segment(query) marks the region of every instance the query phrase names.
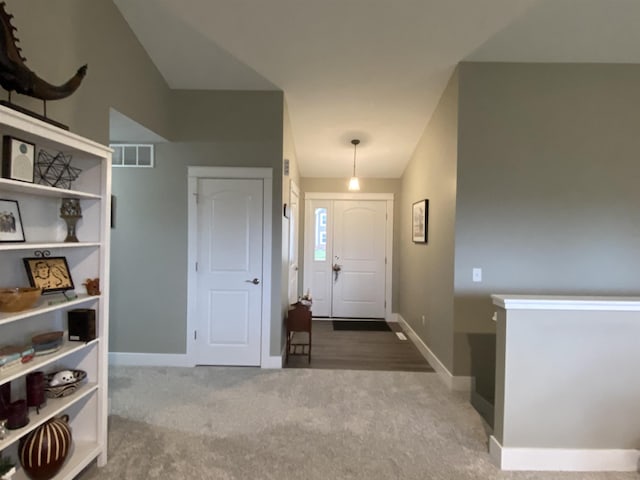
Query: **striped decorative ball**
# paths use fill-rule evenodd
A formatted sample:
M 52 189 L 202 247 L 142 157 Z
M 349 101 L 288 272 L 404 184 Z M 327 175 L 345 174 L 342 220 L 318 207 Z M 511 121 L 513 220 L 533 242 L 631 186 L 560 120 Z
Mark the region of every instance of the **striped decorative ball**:
M 60 417 L 51 419 L 31 432 L 20 440 L 19 449 L 19 460 L 26 474 L 33 480 L 49 480 L 56 475 L 64 463 L 72 444 L 72 437 L 70 428 L 68 424 L 68 414 Z

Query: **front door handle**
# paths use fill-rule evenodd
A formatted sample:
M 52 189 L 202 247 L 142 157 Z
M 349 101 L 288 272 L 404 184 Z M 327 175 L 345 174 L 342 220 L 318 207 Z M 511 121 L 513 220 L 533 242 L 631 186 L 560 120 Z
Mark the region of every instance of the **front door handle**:
M 339 274 L 339 273 L 341 270 L 341 265 L 340 265 L 336 263 L 332 267 L 332 269 L 334 273 L 334 283 L 337 282 Z
M 255 285 L 256 285 L 260 284 L 260 280 L 257 278 L 255 278 L 251 280 L 245 280 L 246 283 L 251 283 Z

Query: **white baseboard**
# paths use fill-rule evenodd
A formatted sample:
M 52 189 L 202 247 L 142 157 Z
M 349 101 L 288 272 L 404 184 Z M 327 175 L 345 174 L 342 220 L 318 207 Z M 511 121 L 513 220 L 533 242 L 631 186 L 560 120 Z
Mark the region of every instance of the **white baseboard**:
M 445 366 L 423 341 L 400 314 L 395 314 L 398 322 L 405 333 L 411 340 L 428 362 L 441 377 L 449 389 L 459 391 L 471 391 L 473 386 L 474 377 L 468 376 L 453 376 Z
M 190 360 L 187 354 L 172 354 L 150 353 L 111 352 L 109 354 L 109 364 L 115 366 L 156 366 L 179 367 L 192 367 L 195 365 Z
M 115 366 L 154 366 L 177 367 L 195 367 L 194 363 L 190 360 L 186 354 L 170 354 L 148 353 L 109 352 L 109 364 Z M 274 356 L 269 356 L 264 359 L 261 368 L 272 369 L 281 369 L 283 365 L 283 359 L 284 349 L 283 354 Z
M 640 450 L 632 449 L 572 449 L 550 448 L 508 448 L 502 447 L 495 437 L 491 435 L 489 443 L 489 449 L 492 460 L 502 470 L 555 471 L 600 472 L 610 471 L 631 472 L 637 472 L 640 459 Z
M 282 346 L 281 355 L 269 356 L 265 356 L 262 360 L 261 368 L 266 369 L 283 369 L 283 363 L 285 355 L 285 351 L 286 345 Z

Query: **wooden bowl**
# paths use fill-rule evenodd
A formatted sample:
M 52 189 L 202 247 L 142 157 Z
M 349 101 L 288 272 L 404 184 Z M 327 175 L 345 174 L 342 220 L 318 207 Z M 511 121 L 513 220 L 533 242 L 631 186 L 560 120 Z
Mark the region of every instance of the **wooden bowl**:
M 0 288 L 0 312 L 16 312 L 28 309 L 34 306 L 41 295 L 41 288 Z
M 64 332 L 62 331 L 51 331 L 45 333 L 32 336 L 32 343 L 34 346 L 37 345 L 50 343 L 62 339 Z

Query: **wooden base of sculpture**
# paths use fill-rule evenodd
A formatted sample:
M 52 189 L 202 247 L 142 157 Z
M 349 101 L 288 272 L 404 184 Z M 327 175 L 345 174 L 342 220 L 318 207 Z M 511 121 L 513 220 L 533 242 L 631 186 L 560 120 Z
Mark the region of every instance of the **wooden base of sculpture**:
M 57 127 L 68 131 L 69 127 L 61 123 L 51 119 L 50 118 L 27 109 L 21 106 L 15 104 L 9 101 L 4 100 L 0 100 L 0 105 L 2 105 L 27 115 L 38 119 L 48 123 Z

